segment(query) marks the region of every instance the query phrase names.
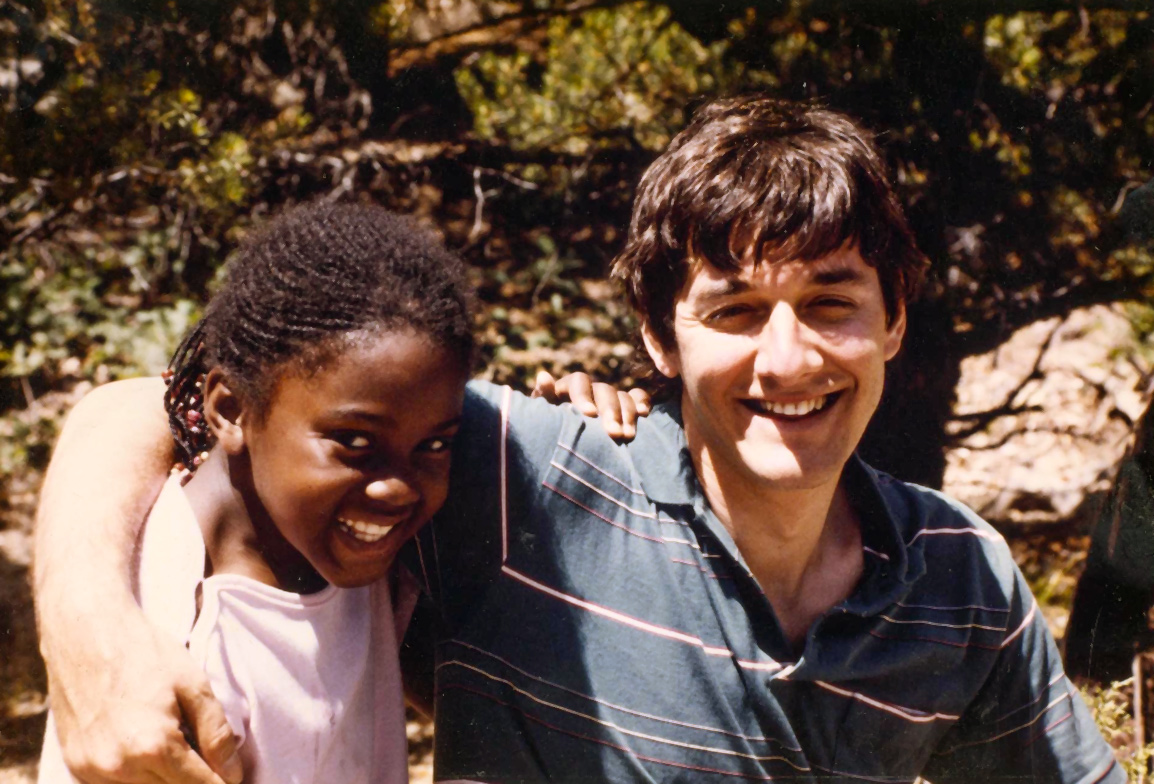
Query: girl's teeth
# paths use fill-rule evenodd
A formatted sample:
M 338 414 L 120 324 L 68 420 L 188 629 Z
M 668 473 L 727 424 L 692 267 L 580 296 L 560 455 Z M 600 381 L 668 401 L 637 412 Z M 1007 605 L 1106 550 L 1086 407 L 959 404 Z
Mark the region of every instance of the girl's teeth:
M 380 540 L 391 530 L 393 526 L 384 526 L 358 521 L 351 521 L 338 518 L 338 522 L 343 529 L 354 537 L 363 542 L 370 543 Z

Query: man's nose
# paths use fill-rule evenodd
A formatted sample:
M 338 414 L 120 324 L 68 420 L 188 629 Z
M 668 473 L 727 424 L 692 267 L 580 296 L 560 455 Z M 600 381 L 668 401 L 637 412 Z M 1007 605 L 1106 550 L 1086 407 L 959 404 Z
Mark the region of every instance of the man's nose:
M 812 330 L 798 317 L 793 307 L 785 303 L 777 303 L 772 310 L 758 337 L 759 341 L 755 363 L 755 373 L 760 376 L 786 380 L 798 378 L 820 370 L 823 364 L 822 355 L 814 344 Z
M 415 483 L 399 472 L 391 472 L 387 475 L 381 476 L 368 483 L 365 488 L 365 495 L 369 500 L 395 507 L 401 507 L 413 505 L 420 500 L 421 494 Z

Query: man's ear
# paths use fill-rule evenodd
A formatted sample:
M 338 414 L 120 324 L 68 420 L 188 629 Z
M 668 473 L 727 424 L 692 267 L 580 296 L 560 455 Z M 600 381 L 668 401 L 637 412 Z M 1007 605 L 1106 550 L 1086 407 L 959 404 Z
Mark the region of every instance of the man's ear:
M 225 374 L 218 368 L 214 368 L 207 373 L 203 386 L 203 408 L 206 421 L 218 444 L 230 455 L 237 455 L 244 451 L 245 444 L 243 408 L 239 399 L 233 391 Z
M 680 375 L 680 367 L 679 358 L 676 348 L 666 348 L 654 331 L 649 321 L 644 319 L 641 326 L 641 332 L 643 341 L 648 354 L 659 372 L 668 378 L 672 379 Z
M 899 352 L 905 334 L 907 322 L 906 317 L 906 309 L 904 301 L 898 301 L 895 314 L 888 327 L 884 345 L 884 355 L 887 362 Z

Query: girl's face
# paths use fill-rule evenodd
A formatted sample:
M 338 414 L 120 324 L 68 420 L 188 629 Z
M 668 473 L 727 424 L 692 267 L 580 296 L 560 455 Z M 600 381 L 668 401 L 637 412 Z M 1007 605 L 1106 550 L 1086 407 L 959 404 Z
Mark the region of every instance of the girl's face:
M 310 376 L 289 372 L 280 380 L 263 414 L 242 428 L 255 492 L 269 520 L 288 544 L 327 582 L 343 587 L 362 586 L 383 577 L 401 546 L 445 503 L 448 487 L 452 441 L 459 427 L 467 370 L 456 356 L 419 333 L 403 330 L 365 334 Z M 284 548 L 272 547 L 267 557 Z

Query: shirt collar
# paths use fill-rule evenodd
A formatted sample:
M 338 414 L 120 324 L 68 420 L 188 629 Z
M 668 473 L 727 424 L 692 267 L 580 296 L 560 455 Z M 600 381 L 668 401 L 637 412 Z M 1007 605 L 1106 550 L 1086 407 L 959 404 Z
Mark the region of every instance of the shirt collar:
M 863 547 L 873 551 L 864 553 L 865 563 L 861 580 L 856 591 L 846 602 L 847 610 L 865 615 L 874 614 L 906 595 L 915 582 L 924 574 L 925 564 L 920 554 L 907 546 L 903 534 L 904 526 L 893 508 L 886 500 L 885 486 L 898 481 L 887 475 L 877 472 L 855 454 L 847 463 L 842 478 L 848 497 L 859 517 Z
M 645 494 L 652 501 L 660 504 L 693 506 L 697 491 L 697 482 L 682 423 L 679 400 L 666 400 L 654 406 L 650 414 L 638 420 L 636 437 L 628 446 Z
M 842 479 L 851 503 L 860 517 L 862 544 L 874 552 L 865 552 L 865 566 L 859 587 L 845 604 L 848 611 L 872 615 L 905 595 L 926 569 L 919 552 L 906 546 L 901 522 L 886 499 L 885 486 L 898 480 L 876 471 L 854 454 L 846 464 Z M 681 420 L 680 401 L 675 399 L 658 403 L 649 415 L 638 420 L 636 438 L 628 446 L 644 492 L 651 501 L 662 504 L 703 507 L 707 505 L 698 485 Z

